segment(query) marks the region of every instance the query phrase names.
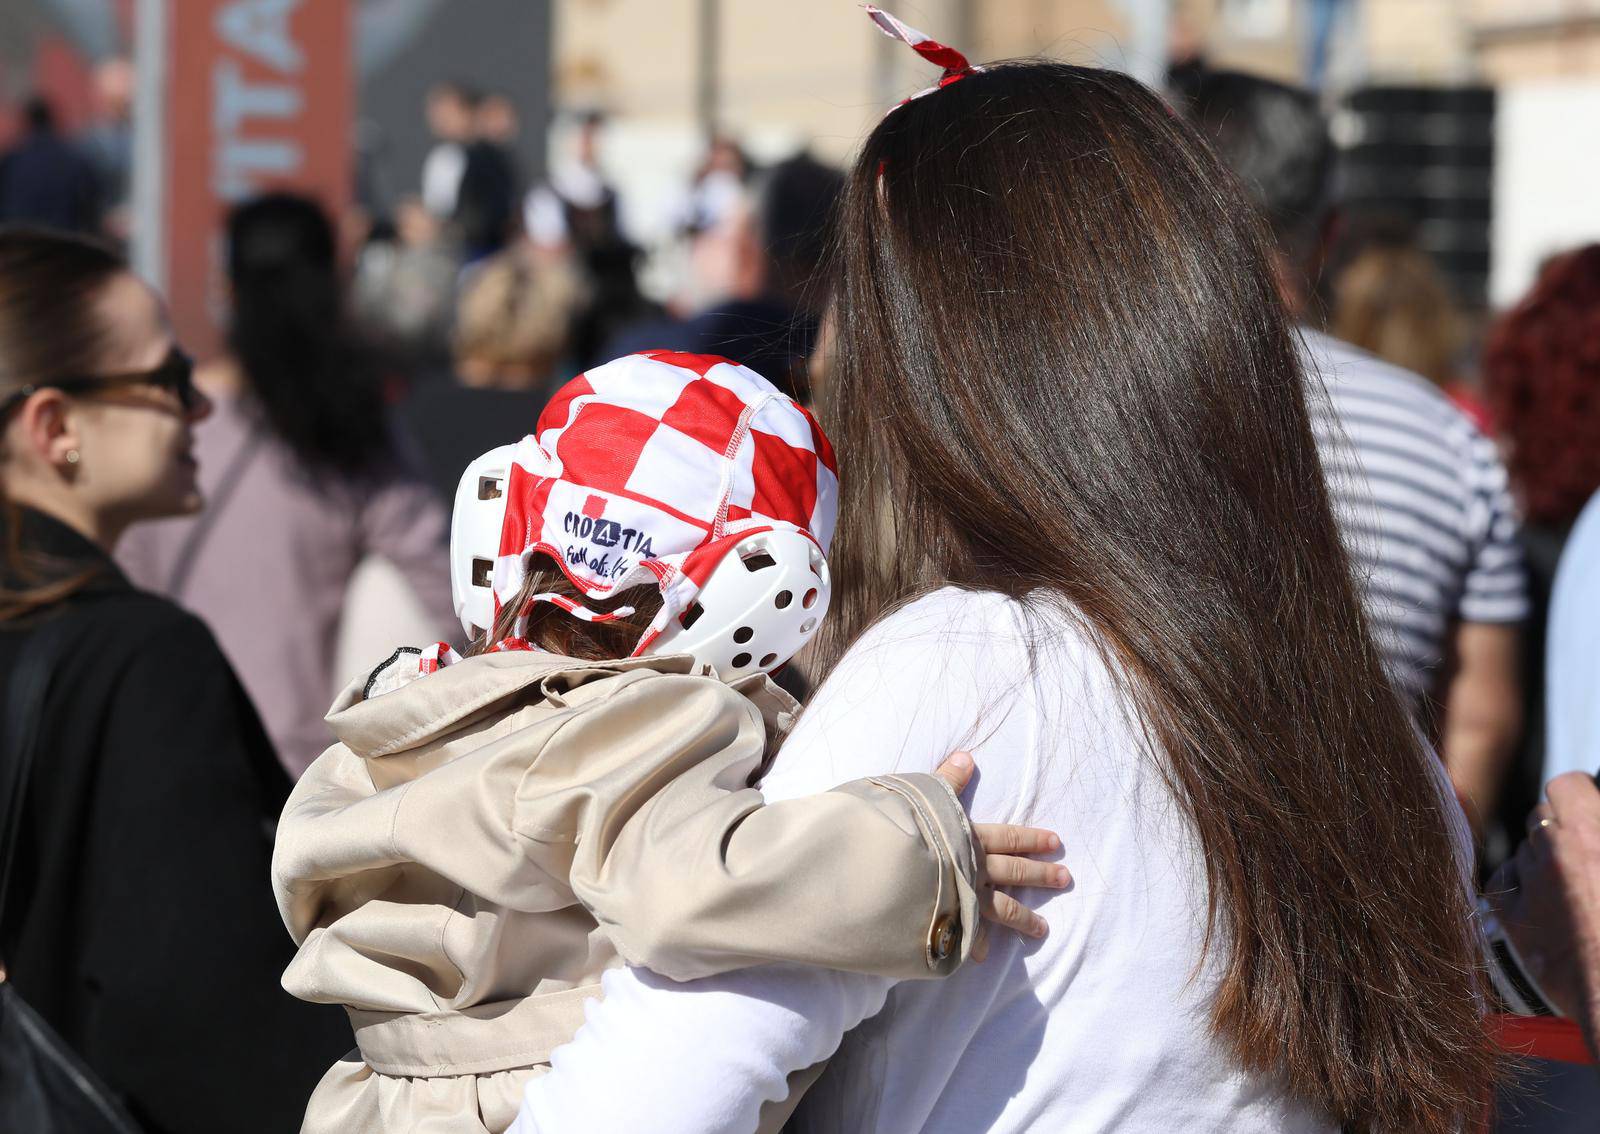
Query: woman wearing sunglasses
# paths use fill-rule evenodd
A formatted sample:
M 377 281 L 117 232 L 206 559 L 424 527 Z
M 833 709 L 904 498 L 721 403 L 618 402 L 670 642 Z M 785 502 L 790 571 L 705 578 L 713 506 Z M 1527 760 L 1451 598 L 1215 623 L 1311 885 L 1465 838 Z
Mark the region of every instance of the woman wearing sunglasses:
M 205 625 L 166 600 L 132 588 L 110 557 L 129 525 L 200 508 L 191 429 L 211 408 L 191 383 L 191 365 L 175 344 L 159 298 L 107 249 L 64 235 L 0 228 L 0 798 L 0 848 L 0 961 L 13 988 L 149 1131 L 210 1131 L 227 1103 L 229 1130 L 291 1130 L 318 1074 L 349 1042 L 343 1018 L 291 1000 L 277 982 L 290 957 L 269 889 L 270 827 L 290 788 L 247 697 Z

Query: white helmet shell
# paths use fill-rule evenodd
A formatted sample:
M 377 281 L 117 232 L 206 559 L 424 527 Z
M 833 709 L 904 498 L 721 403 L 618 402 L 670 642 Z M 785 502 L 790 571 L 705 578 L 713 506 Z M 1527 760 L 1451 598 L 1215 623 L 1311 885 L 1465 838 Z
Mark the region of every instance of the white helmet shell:
M 832 577 L 823 552 L 807 534 L 786 525 L 739 538 L 722 557 L 687 610 L 669 624 L 644 653 L 652 655 L 687 654 L 728 680 L 777 669 L 804 646 L 828 611 Z M 486 452 L 467 467 L 458 485 L 452 515 L 450 558 L 453 607 L 469 638 L 493 627 L 495 617 L 494 570 L 500 551 L 506 504 L 506 487 L 517 446 L 507 445 Z
M 646 654 L 691 654 L 698 663 L 711 665 L 725 681 L 760 672 L 771 672 L 801 650 L 826 614 L 831 594 L 831 575 L 824 554 L 813 540 L 798 530 L 786 526 L 752 534 L 736 542 L 715 567 L 691 605 L 651 645 Z
M 494 569 L 499 552 L 506 505 L 506 486 L 516 446 L 510 444 L 492 450 L 475 459 L 466 469 L 458 485 L 453 510 L 450 539 L 451 586 L 454 609 L 469 638 L 491 628 L 495 618 Z

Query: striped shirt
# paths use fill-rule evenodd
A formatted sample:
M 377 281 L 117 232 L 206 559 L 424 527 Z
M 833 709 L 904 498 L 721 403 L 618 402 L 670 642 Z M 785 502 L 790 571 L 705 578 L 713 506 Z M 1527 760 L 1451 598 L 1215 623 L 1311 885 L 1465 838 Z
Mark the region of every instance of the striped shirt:
M 1309 408 L 1334 503 L 1392 680 L 1416 703 L 1436 692 L 1451 633 L 1457 622 L 1510 623 L 1523 621 L 1530 613 L 1515 516 L 1504 469 L 1492 443 L 1431 383 L 1323 334 L 1304 328 L 1302 357 L 1311 380 Z

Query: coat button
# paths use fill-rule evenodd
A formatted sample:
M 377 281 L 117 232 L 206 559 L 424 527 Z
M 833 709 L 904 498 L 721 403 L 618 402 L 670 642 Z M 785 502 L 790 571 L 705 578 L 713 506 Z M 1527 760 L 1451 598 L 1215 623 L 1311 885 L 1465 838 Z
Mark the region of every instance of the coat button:
M 960 930 L 954 915 L 947 914 L 939 918 L 935 923 L 931 932 L 929 942 L 929 954 L 935 964 L 942 963 L 958 951 L 960 939 Z

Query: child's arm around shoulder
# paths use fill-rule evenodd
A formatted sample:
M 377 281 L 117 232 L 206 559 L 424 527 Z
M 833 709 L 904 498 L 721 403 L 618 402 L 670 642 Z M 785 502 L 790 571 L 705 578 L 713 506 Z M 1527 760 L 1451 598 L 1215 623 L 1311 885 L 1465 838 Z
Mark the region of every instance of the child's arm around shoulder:
M 769 806 L 748 782 L 764 757 L 767 736 L 758 709 L 740 693 L 712 677 L 637 673 L 569 719 L 549 738 L 519 787 L 513 825 L 527 852 L 538 859 L 571 847 L 570 885 L 629 962 L 680 980 L 772 961 L 793 961 L 902 979 L 946 975 L 966 958 L 978 927 L 978 863 L 970 827 L 956 797 L 938 777 L 923 774 L 878 776 Z

